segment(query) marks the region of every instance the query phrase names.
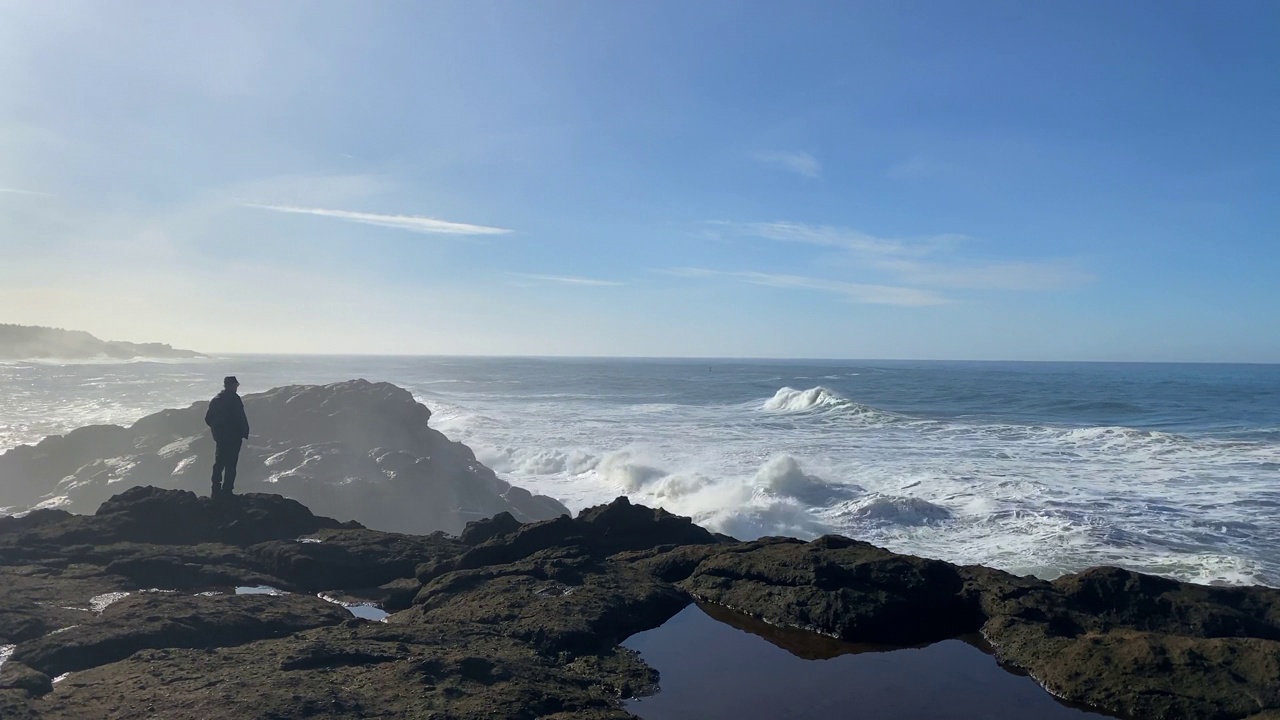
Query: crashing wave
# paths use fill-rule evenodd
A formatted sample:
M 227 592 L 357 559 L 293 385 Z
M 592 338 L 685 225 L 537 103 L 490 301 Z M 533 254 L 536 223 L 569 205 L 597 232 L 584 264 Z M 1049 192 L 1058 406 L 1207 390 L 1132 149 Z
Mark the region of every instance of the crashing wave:
M 620 487 L 627 492 L 637 492 L 653 481 L 667 476 L 668 472 L 642 462 L 629 451 L 619 451 L 605 456 L 598 464 L 595 469 L 599 477 L 607 484 Z
M 706 528 L 743 540 L 751 540 L 767 536 L 783 536 L 810 539 L 832 532 L 832 528 L 818 520 L 805 508 L 793 500 L 787 499 L 764 500 L 758 497 L 753 502 L 740 506 L 701 511 L 692 514 L 694 521 Z
M 823 408 L 838 407 L 852 403 L 830 390 L 821 386 L 802 390 L 786 387 L 779 389 L 774 396 L 765 402 L 763 407 L 767 410 L 787 412 L 803 412 Z
M 891 414 L 873 407 L 854 402 L 825 387 L 817 386 L 803 390 L 787 387 L 780 388 L 774 396 L 765 401 L 762 408 L 767 411 L 786 414 L 819 413 L 829 413 L 855 417 L 876 423 L 888 422 L 899 418 Z
M 810 506 L 826 505 L 841 500 L 863 493 L 864 489 L 857 485 L 831 483 L 818 476 L 805 474 L 798 461 L 790 455 L 777 455 L 765 463 L 756 474 L 754 482 L 757 487 L 778 496 L 788 497 Z

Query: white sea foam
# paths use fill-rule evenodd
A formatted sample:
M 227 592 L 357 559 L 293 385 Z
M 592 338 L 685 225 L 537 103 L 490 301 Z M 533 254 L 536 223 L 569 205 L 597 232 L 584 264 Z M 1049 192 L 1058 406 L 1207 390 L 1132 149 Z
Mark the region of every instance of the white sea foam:
M 862 493 L 865 489 L 853 484 L 838 484 L 829 482 L 817 476 L 805 474 L 796 458 L 786 454 L 775 456 L 765 463 L 756 474 L 754 479 L 756 486 L 781 497 L 791 498 L 809 506 L 826 505 L 838 500 Z
M 263 585 L 258 586 L 236 586 L 233 592 L 237 595 L 258 595 L 281 596 L 288 595 L 288 592 L 271 586 Z
M 132 593 L 126 592 L 112 592 L 98 595 L 91 598 L 88 605 L 90 610 L 97 613 L 101 613 L 109 606 L 129 596 Z
M 447 431 L 480 448 L 498 438 L 507 458 L 522 458 L 521 436 L 527 449 L 591 459 L 558 473 L 559 460 L 532 468 L 520 462 L 506 462 L 504 473 L 515 483 L 562 498 L 574 509 L 606 501 L 618 493 L 689 516 L 712 529 L 743 538 L 780 534 L 811 537 L 830 531 L 867 539 L 897 550 L 1051 576 L 1105 562 L 1206 582 L 1280 583 L 1280 558 L 1272 566 L 1229 552 L 1190 553 L 1187 548 L 1223 545 L 1223 533 L 1194 527 L 1191 519 L 1209 517 L 1223 523 L 1250 523 L 1254 511 L 1245 503 L 1267 497 L 1280 509 L 1280 492 L 1260 477 L 1269 463 L 1280 462 L 1276 446 L 1190 438 L 1175 434 L 1118 427 L 1070 428 L 938 420 L 897 415 L 851 401 L 821 386 L 802 390 L 783 388 L 753 407 L 766 411 L 758 417 L 742 406 L 683 406 L 643 419 L 630 408 L 599 409 L 573 404 L 565 415 L 589 418 L 581 425 L 539 421 L 551 408 L 499 404 L 514 411 L 509 422 L 470 424 L 465 406 L 453 409 Z M 1239 543 L 1266 542 L 1246 525 L 1232 531 L 1252 535 Z M 644 427 L 645 443 L 637 445 L 630 429 Z M 504 414 L 486 404 L 487 421 Z M 1229 483 L 1204 481 L 1225 474 L 1235 478 Z M 1160 520 L 1157 506 L 1178 511 Z M 1128 539 L 1137 527 L 1141 540 Z
M 881 496 L 873 498 L 857 505 L 850 512 L 851 519 L 876 523 L 913 526 L 939 522 L 951 519 L 954 515 L 947 509 L 923 499 L 914 497 Z

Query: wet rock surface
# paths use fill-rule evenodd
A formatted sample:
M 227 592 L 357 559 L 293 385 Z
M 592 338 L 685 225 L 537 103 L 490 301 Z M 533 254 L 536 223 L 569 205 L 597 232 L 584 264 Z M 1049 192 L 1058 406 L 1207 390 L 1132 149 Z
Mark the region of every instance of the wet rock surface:
M 287 386 L 243 397 L 253 433 L 240 452 L 236 492 L 267 492 L 297 499 L 320 514 L 353 518 L 378 529 L 410 533 L 460 532 L 467 522 L 506 512 L 522 522 L 553 518 L 569 512 L 560 502 L 510 485 L 478 461 L 470 449 L 427 426 L 432 413 L 406 390 L 390 384 L 355 380 L 332 384 Z M 90 426 L 0 454 L 0 496 L 5 504 L 20 507 L 52 505 L 79 513 L 93 513 L 100 504 L 129 487 L 145 485 L 209 493 L 214 446 L 203 420 L 207 402 L 198 402 L 187 408 L 167 410 L 144 417 L 129 427 Z M 0 518 L 0 530 L 23 522 Z M 48 514 L 24 522 L 45 522 L 54 517 Z
M 1061 697 L 1134 718 L 1269 718 L 1280 714 L 1280 590 L 1195 586 L 1105 567 L 1048 582 L 892 553 L 845 537 L 825 537 L 809 543 L 780 538 L 744 543 L 706 532 L 685 519 L 619 500 L 572 517 L 522 524 L 513 515 L 473 524 L 460 537 L 382 533 L 312 514 L 306 507 L 270 495 L 248 495 L 220 504 L 181 491 L 139 487 L 111 499 L 93 516 L 39 513 L 0 524 L 0 644 L 13 652 L 0 671 L 0 714 L 5 718 L 292 718 L 296 717 L 627 718 L 623 699 L 653 689 L 659 676 L 619 642 L 665 623 L 696 599 L 749 614 L 774 626 L 794 627 L 852 642 L 913 646 L 981 632 L 1004 664 L 1024 670 Z M 372 599 L 392 613 L 383 621 L 361 619 L 328 599 Z M 281 593 L 237 596 L 235 586 L 270 585 Z

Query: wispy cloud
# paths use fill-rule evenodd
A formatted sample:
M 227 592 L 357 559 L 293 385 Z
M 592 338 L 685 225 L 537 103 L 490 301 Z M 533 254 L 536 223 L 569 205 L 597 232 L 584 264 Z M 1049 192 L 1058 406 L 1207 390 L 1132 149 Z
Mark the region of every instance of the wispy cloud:
M 838 248 L 876 256 L 897 257 L 927 255 L 942 244 L 956 240 L 960 236 L 940 236 L 922 241 L 908 241 L 897 239 L 877 237 L 851 229 L 832 226 L 817 226 L 785 221 L 773 222 L 738 223 L 713 220 L 712 225 L 721 227 L 730 233 L 778 241 L 800 243 Z
M 877 267 L 894 274 L 904 281 L 920 286 L 957 289 L 1028 291 L 1063 290 L 1087 284 L 1096 280 L 1096 275 L 1081 269 L 1074 262 L 1058 260 L 1034 262 L 1018 261 L 975 262 L 958 262 L 951 264 L 932 262 L 882 260 L 877 263 Z
M 587 286 L 621 286 L 626 284 L 621 282 L 574 276 L 567 276 L 514 272 L 510 272 L 509 275 L 529 280 L 572 285 Z
M 923 155 L 917 155 L 891 166 L 886 173 L 887 177 L 897 180 L 921 180 L 933 178 L 950 173 L 953 169 L 947 164 Z
M 822 167 L 818 160 L 806 152 L 773 151 L 757 153 L 753 155 L 756 160 L 777 169 L 785 170 L 805 177 L 815 179 L 821 177 Z
M 11 188 L 0 187 L 0 193 L 25 195 L 32 196 L 55 197 L 53 193 Z
M 859 303 L 914 307 L 947 304 L 950 300 L 931 291 L 908 287 L 858 283 L 796 275 L 767 273 L 752 271 L 724 271 L 692 267 L 678 267 L 661 271 L 666 274 L 686 278 L 726 278 L 768 287 L 810 290 L 835 294 L 848 301 Z
M 420 216 L 404 215 L 388 215 L 332 209 L 249 203 L 242 203 L 246 207 L 288 213 L 304 214 L 338 219 L 346 221 L 421 233 L 436 234 L 471 235 L 495 235 L 511 233 L 510 229 L 455 222 Z
M 1093 282 L 1097 277 L 1068 260 L 993 260 L 964 257 L 959 251 L 972 239 L 959 234 L 946 234 L 917 239 L 902 239 L 878 237 L 847 228 L 832 226 L 817 226 L 791 222 L 747 223 L 716 222 L 710 223 L 733 234 L 782 242 L 800 243 L 841 250 L 853 266 L 861 270 L 881 273 L 893 281 L 926 288 L 1033 291 L 1066 289 Z

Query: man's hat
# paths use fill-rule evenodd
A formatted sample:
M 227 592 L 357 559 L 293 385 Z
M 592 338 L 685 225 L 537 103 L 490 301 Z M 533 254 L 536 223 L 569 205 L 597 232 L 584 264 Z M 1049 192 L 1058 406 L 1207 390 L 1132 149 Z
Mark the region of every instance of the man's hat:
M 240 384 L 235 376 L 226 376 L 224 379 L 224 387 Z

